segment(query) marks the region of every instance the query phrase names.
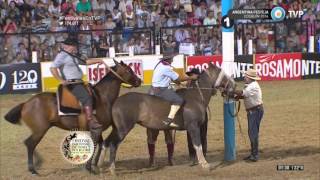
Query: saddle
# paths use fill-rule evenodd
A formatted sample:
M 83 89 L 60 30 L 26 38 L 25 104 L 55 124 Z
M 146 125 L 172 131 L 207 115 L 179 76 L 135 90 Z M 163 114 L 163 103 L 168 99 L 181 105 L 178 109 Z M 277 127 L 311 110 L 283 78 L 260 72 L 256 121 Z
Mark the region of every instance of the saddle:
M 80 101 L 75 97 L 69 89 L 68 86 L 62 85 L 61 84 L 58 86 L 57 95 L 57 100 L 58 114 L 61 115 L 80 115 L 82 110 L 82 106 Z M 90 95 L 94 97 L 94 92 L 93 88 L 91 84 L 85 84 L 86 89 Z M 95 98 L 93 98 L 93 109 L 95 109 Z

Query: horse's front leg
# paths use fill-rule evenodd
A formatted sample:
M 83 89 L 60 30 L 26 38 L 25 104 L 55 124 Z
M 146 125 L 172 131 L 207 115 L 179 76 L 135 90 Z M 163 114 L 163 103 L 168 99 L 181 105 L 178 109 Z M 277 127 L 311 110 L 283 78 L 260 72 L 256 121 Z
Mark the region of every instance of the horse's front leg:
M 195 126 L 190 126 L 187 130 L 190 135 L 194 149 L 195 149 L 198 161 L 200 165 L 204 168 L 209 169 L 210 167 L 210 165 L 206 160 L 203 154 L 202 146 L 201 142 L 200 133 L 200 128 L 198 126 L 194 125 Z

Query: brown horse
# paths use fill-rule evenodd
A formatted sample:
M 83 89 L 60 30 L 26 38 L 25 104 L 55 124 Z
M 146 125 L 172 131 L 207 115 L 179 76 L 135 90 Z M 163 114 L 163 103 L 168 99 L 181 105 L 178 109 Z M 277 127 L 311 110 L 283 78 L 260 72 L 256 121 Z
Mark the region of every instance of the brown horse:
M 110 170 L 113 175 L 115 172 L 115 160 L 117 149 L 119 145 L 134 126 L 137 123 L 147 128 L 162 130 L 172 129 L 162 123 L 162 120 L 166 118 L 170 108 L 170 103 L 158 97 L 140 93 L 128 93 L 116 99 L 112 108 L 113 128 L 111 133 L 103 143 L 103 151 L 100 156 L 98 166 L 102 166 L 107 146 L 110 147 Z M 199 75 L 199 80 L 192 82 L 190 89 L 183 89 L 176 92 L 183 98 L 184 97 L 185 102 L 183 107 L 178 112 L 174 120 L 179 126 L 176 130 L 187 130 L 191 137 L 193 145 L 195 149 L 199 163 L 204 168 L 209 168 L 210 166 L 203 155 L 200 134 L 200 125 L 205 122 L 206 110 L 215 88 L 220 88 L 228 92 L 234 91 L 235 87 L 235 83 L 233 79 L 225 74 L 220 68 L 210 63 L 209 67 Z
M 28 157 L 28 170 L 33 174 L 38 174 L 34 167 L 33 158 L 34 150 L 45 134 L 51 127 L 55 126 L 65 130 L 72 130 L 81 128 L 80 122 L 78 116 L 59 116 L 57 112 L 57 100 L 55 93 L 41 93 L 34 96 L 25 102 L 13 108 L 5 115 L 5 119 L 12 124 L 18 124 L 21 118 L 27 126 L 31 129 L 32 133 L 24 142 L 27 147 Z M 131 69 L 131 68 L 122 62 L 120 63 L 114 61 L 116 65 L 112 69 L 114 73 L 109 73 L 98 83 L 93 88 L 95 93 L 96 107 L 96 118 L 103 126 L 103 130 L 107 129 L 111 124 L 111 108 L 120 91 L 121 83 L 124 81 L 135 87 L 140 87 L 141 81 Z M 89 164 L 91 169 L 91 161 L 87 164 Z M 97 165 L 95 161 L 93 165 Z M 102 141 L 102 134 L 100 138 Z M 99 152 L 101 150 L 95 150 Z

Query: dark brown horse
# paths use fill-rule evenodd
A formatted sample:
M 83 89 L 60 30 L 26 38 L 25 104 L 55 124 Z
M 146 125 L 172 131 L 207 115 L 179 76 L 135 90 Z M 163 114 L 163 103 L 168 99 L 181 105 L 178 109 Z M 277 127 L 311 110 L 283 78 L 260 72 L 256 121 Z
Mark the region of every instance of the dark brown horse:
M 127 93 L 116 100 L 112 108 L 113 130 L 103 144 L 103 151 L 101 154 L 98 165 L 101 167 L 104 159 L 106 148 L 110 146 L 110 170 L 113 175 L 115 172 L 115 160 L 117 149 L 119 145 L 134 126 L 137 123 L 145 127 L 153 129 L 163 130 L 172 129 L 161 122 L 166 118 L 170 108 L 170 103 L 158 97 L 140 93 Z M 210 63 L 209 68 L 202 72 L 197 81 L 192 82 L 191 88 L 178 91 L 177 92 L 185 101 L 183 108 L 180 109 L 174 120 L 179 126 L 176 130 L 187 130 L 191 137 L 193 145 L 195 149 L 199 163 L 204 168 L 209 168 L 210 166 L 203 155 L 200 134 L 200 125 L 205 122 L 206 110 L 213 92 L 215 88 L 221 88 L 225 91 L 232 92 L 235 88 L 235 83 L 233 79 L 225 74 L 220 68 Z
M 147 139 L 149 155 L 149 166 L 151 167 L 155 165 L 155 149 L 156 151 L 155 145 L 159 134 L 159 130 L 155 129 L 151 129 L 147 128 Z M 175 137 L 175 131 L 173 130 L 164 130 L 165 142 L 167 146 L 168 161 L 168 165 L 172 166 L 173 164 L 173 156 L 175 144 L 174 135 Z M 207 112 L 205 116 L 205 121 L 200 127 L 201 142 L 204 156 L 206 156 L 207 150 L 207 131 L 208 119 Z M 195 165 L 196 163 L 196 153 L 192 144 L 191 138 L 189 134 L 187 132 L 187 136 L 189 155 L 190 159 L 192 160 Z M 187 72 L 185 73 L 189 76 L 190 76 L 194 74 L 199 75 L 200 75 L 200 71 L 198 69 L 194 68 Z M 190 86 L 191 81 L 188 81 L 185 88 L 194 88 Z M 216 95 L 216 90 L 214 89 L 212 96 Z
M 25 102 L 13 108 L 5 115 L 5 119 L 9 122 L 15 124 L 19 123 L 21 118 L 30 129 L 31 129 L 32 133 L 24 142 L 27 147 L 28 157 L 28 170 L 33 174 L 38 174 L 34 167 L 33 158 L 34 150 L 45 134 L 51 127 L 55 126 L 67 130 L 71 130 L 83 128 L 81 120 L 79 120 L 78 116 L 58 116 L 57 109 L 56 93 L 41 93 L 34 96 Z M 124 62 L 119 63 L 115 61 L 115 66 L 111 68 L 115 73 L 110 72 L 98 83 L 93 88 L 96 95 L 95 97 L 96 101 L 96 118 L 103 126 L 103 130 L 111 126 L 111 109 L 114 102 L 119 94 L 121 83 L 125 81 L 136 87 L 140 86 L 141 81 L 135 74 L 130 67 L 123 63 Z M 91 168 L 91 160 L 89 164 Z M 100 138 L 102 141 L 102 136 Z

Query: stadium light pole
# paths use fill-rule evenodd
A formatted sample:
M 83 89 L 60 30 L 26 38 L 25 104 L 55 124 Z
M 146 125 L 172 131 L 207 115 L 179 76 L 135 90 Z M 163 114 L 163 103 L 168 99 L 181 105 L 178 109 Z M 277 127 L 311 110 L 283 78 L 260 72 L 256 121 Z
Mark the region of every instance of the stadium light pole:
M 228 17 L 228 13 L 233 7 L 233 0 L 222 0 L 222 23 L 221 21 L 222 27 L 222 53 L 223 57 L 222 68 L 230 77 L 234 75 L 233 65 L 234 61 L 234 34 L 233 21 Z M 235 104 L 234 99 L 224 98 L 224 109 L 223 107 L 224 115 L 224 144 L 225 142 L 224 159 L 226 161 L 232 161 L 236 160 L 236 155 L 235 134 L 235 118 L 231 115 L 234 114 L 235 108 L 234 109 Z

